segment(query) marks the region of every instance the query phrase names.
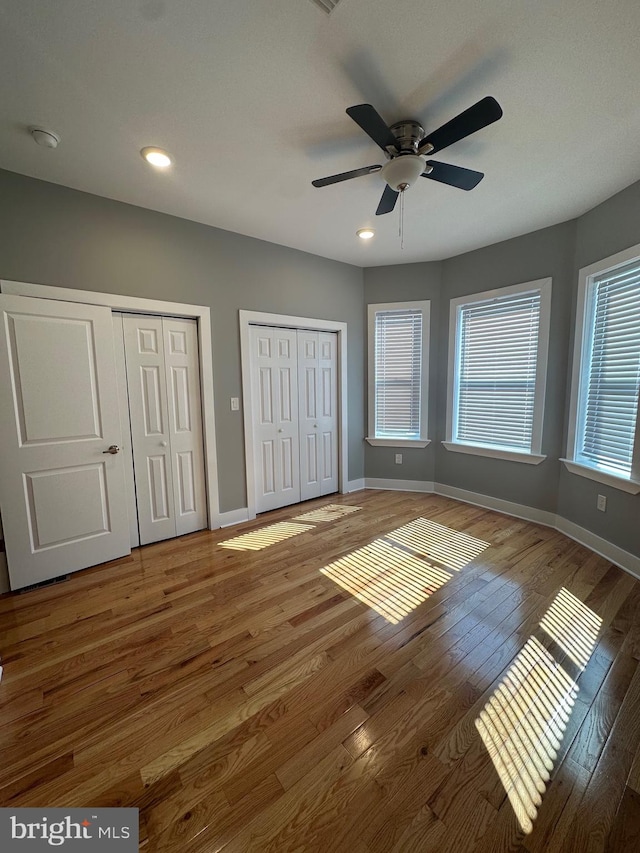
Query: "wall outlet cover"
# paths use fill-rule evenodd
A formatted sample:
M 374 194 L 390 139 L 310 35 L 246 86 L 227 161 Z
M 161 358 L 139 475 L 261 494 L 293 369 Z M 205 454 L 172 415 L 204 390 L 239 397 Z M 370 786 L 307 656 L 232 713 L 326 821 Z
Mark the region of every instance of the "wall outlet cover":
M 597 508 L 599 511 L 606 512 L 607 500 L 606 496 L 602 495 L 598 495 L 597 500 Z

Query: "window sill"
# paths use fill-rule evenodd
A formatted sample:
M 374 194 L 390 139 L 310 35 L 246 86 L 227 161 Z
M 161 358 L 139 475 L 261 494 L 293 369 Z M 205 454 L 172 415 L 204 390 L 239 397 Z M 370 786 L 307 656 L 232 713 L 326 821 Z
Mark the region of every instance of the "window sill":
M 564 463 L 567 469 L 572 473 L 615 488 L 631 494 L 636 494 L 640 493 L 640 483 L 623 477 L 607 473 L 571 460 L 562 458 L 560 461 Z
M 492 448 L 455 442 L 443 441 L 442 444 L 447 450 L 462 453 L 506 460 L 521 462 L 527 464 L 538 465 L 547 457 L 544 455 Z
M 366 437 L 364 440 L 373 446 L 389 447 L 424 448 L 430 444 L 432 440 L 426 439 L 418 439 L 382 438 Z

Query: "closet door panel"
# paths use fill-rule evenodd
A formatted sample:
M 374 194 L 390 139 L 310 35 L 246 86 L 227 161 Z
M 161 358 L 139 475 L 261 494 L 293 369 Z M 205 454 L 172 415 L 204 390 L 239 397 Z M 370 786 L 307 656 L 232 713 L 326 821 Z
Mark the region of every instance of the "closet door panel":
M 176 534 L 181 535 L 205 528 L 207 523 L 206 489 L 204 475 L 204 458 L 197 327 L 196 321 L 164 317 L 162 321 L 165 357 L 165 376 L 169 418 L 169 442 Z
M 166 454 L 147 455 L 147 465 L 148 483 L 150 498 L 150 509 L 151 521 L 155 523 L 170 519 L 170 507 L 171 499 L 168 491 Z
M 318 376 L 319 333 L 313 331 L 297 330 L 298 354 L 299 396 L 299 424 L 301 455 L 300 473 L 301 481 L 301 500 L 307 500 L 321 495 L 321 489 L 319 470 L 320 460 L 318 410 Z
M 141 545 L 176 536 L 176 521 L 173 506 L 174 485 L 170 454 L 170 422 L 165 379 L 165 359 L 162 317 L 140 316 L 123 316 L 127 377 L 137 505 Z
M 129 398 L 127 382 L 123 319 L 122 313 L 114 312 L 112 316 L 114 335 L 114 346 L 116 362 L 116 372 L 121 428 L 121 454 L 123 463 L 125 482 L 127 511 L 130 535 L 130 544 L 132 548 L 140 545 L 133 459 L 129 407 Z
M 257 417 L 254 432 L 256 491 L 256 510 L 262 512 L 298 502 L 300 498 L 300 475 L 298 417 L 298 373 L 296 331 L 292 330 L 259 326 L 252 326 L 250 330 L 252 398 Z
M 320 494 L 325 495 L 338 491 L 338 433 L 337 422 L 338 410 L 337 375 L 337 334 L 321 332 L 319 336 L 318 359 L 318 416 L 319 448 Z

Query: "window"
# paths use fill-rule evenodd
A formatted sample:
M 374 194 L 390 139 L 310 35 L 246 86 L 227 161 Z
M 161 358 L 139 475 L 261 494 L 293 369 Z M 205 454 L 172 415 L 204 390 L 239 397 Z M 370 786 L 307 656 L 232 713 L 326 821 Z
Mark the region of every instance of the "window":
M 568 459 L 564 460 L 570 470 L 634 493 L 640 492 L 640 439 L 638 435 L 638 404 L 640 389 L 640 256 L 627 257 L 640 249 L 636 248 L 594 265 L 580 274 L 569 435 Z
M 367 440 L 371 445 L 383 445 L 425 447 L 430 442 L 427 438 L 427 393 L 430 302 L 423 301 L 414 303 L 369 304 L 369 436 Z
M 451 300 L 448 403 L 447 416 L 447 441 L 443 442 L 448 450 L 485 455 L 537 464 L 545 458 L 541 453 L 541 444 L 549 326 L 551 279 L 546 279 Z

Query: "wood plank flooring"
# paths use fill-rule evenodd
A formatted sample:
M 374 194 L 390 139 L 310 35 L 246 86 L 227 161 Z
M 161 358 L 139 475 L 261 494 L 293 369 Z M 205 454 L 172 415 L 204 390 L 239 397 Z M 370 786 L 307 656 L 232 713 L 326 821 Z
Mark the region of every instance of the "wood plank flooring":
M 0 687 L 0 806 L 138 806 L 141 846 L 146 851 L 205 853 L 331 851 L 354 853 L 439 853 L 639 851 L 640 839 L 640 582 L 553 530 L 434 495 L 369 491 L 322 499 L 270 513 L 251 523 L 140 548 L 129 557 L 73 575 L 67 583 L 0 598 L 0 653 L 6 673 Z M 342 515 L 338 509 L 297 519 L 313 510 L 340 506 L 357 509 Z

